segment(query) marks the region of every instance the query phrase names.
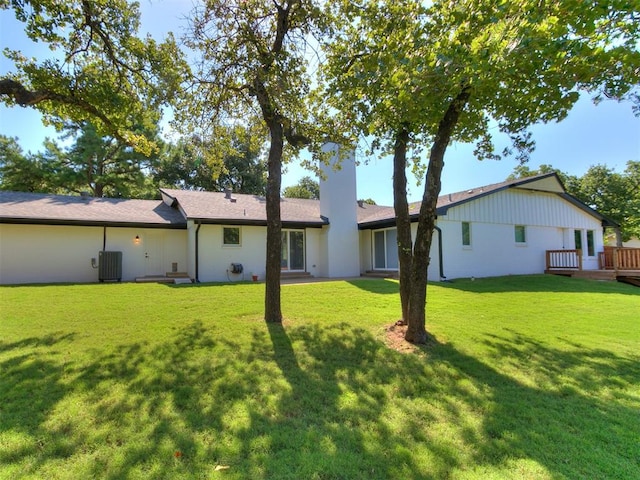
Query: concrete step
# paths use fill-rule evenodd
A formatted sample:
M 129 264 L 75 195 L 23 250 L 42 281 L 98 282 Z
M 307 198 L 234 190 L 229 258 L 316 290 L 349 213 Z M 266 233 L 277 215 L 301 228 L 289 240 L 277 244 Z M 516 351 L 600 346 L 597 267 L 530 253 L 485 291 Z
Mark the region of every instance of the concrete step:
M 372 270 L 368 270 L 370 271 L 366 271 L 364 274 L 360 275 L 364 277 L 377 278 L 386 278 L 397 279 L 398 277 L 398 272 L 396 271 L 373 270 Z

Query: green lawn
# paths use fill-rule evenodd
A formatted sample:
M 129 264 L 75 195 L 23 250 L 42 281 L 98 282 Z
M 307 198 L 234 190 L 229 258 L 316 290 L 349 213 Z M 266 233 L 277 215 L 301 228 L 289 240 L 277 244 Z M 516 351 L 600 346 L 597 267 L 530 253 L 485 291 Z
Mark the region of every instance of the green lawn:
M 126 284 L 0 287 L 0 478 L 217 479 L 506 479 L 640 479 L 640 287 L 544 276 L 468 280 L 429 286 L 428 329 L 436 339 L 425 349 L 404 355 L 384 346 L 384 328 L 398 318 L 399 303 L 395 281 L 371 280 L 282 286 L 284 325 L 267 325 L 261 320 L 264 286 L 260 284 L 177 286 Z

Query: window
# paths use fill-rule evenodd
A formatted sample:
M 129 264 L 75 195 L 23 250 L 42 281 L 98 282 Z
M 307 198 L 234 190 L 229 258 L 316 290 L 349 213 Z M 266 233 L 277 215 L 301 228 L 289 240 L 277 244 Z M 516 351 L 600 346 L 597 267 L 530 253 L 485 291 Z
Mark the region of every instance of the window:
M 574 230 L 575 249 L 582 250 L 582 231 L 580 230 Z
M 515 242 L 518 244 L 522 244 L 526 243 L 526 227 L 522 225 L 516 225 L 514 230 L 515 234 Z
M 240 227 L 223 227 L 223 246 L 240 246 L 241 242 Z
M 587 255 L 592 257 L 595 256 L 594 234 L 594 230 L 587 230 L 586 235 L 587 233 Z
M 470 231 L 470 223 L 468 222 L 462 222 L 462 245 L 465 246 L 470 246 L 471 244 Z
M 300 230 L 282 230 L 281 270 L 304 271 L 305 267 L 304 236 L 304 231 Z
M 374 269 L 398 269 L 398 256 L 397 233 L 397 229 L 393 228 L 392 229 L 380 230 L 374 232 L 373 235 L 374 244 L 373 248 L 374 258 Z

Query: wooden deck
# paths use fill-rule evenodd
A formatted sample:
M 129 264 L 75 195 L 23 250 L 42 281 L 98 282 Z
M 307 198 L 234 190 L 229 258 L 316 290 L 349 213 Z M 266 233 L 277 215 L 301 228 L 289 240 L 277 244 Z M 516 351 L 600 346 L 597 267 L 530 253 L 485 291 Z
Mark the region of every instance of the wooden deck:
M 545 273 L 550 274 L 598 280 L 619 281 L 640 286 L 640 248 L 633 248 L 605 247 L 605 251 L 598 254 L 599 270 L 582 270 L 582 251 L 578 249 L 574 250 L 550 250 L 546 252 L 546 266 Z

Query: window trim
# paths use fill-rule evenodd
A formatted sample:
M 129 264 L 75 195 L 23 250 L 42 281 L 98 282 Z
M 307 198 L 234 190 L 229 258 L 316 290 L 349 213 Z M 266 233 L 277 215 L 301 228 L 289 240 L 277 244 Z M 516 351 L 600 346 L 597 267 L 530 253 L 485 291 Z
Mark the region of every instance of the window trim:
M 461 224 L 461 237 L 462 247 L 465 249 L 471 249 L 472 245 L 471 222 L 466 221 L 462 221 Z M 465 243 L 465 226 L 466 224 L 467 232 L 467 237 L 468 243 Z
M 587 255 L 589 257 L 595 257 L 595 231 L 593 230 L 586 230 Z
M 242 246 L 242 231 L 241 226 L 222 226 L 222 244 L 223 248 L 238 248 Z M 226 241 L 227 239 L 225 234 L 227 230 L 233 230 L 231 229 L 237 230 L 238 234 L 238 243 L 227 243 Z
M 306 272 L 307 259 L 306 246 L 307 238 L 307 234 L 306 229 L 282 228 L 281 231 L 281 235 L 286 236 L 287 259 L 288 266 L 286 268 L 281 266 L 281 271 L 286 272 Z M 303 261 L 303 269 L 291 269 L 291 232 L 297 233 L 301 233 L 303 241 L 302 247 Z M 284 240 L 281 249 L 280 257 L 282 263 L 282 250 L 285 246 Z
M 514 225 L 514 239 L 516 246 L 526 246 L 527 244 L 527 230 L 526 225 L 519 224 L 515 224 L 517 225 Z M 522 235 L 522 241 L 518 240 L 519 236 L 518 234 L 520 228 L 521 229 Z
M 399 270 L 399 260 L 397 258 L 398 266 L 394 267 L 389 267 L 388 247 L 387 242 L 387 231 L 396 231 L 396 242 L 397 240 L 397 227 L 388 227 L 386 228 L 382 228 L 371 230 L 371 239 L 372 261 L 371 265 L 374 270 L 395 272 Z M 376 245 L 375 234 L 382 231 L 384 242 L 383 248 L 385 259 L 385 266 L 384 268 L 376 266 L 376 250 L 375 252 Z M 397 243 L 395 247 L 397 250 Z
M 582 230 L 580 229 L 574 229 L 574 249 L 579 250 L 584 253 L 583 244 L 584 243 Z

